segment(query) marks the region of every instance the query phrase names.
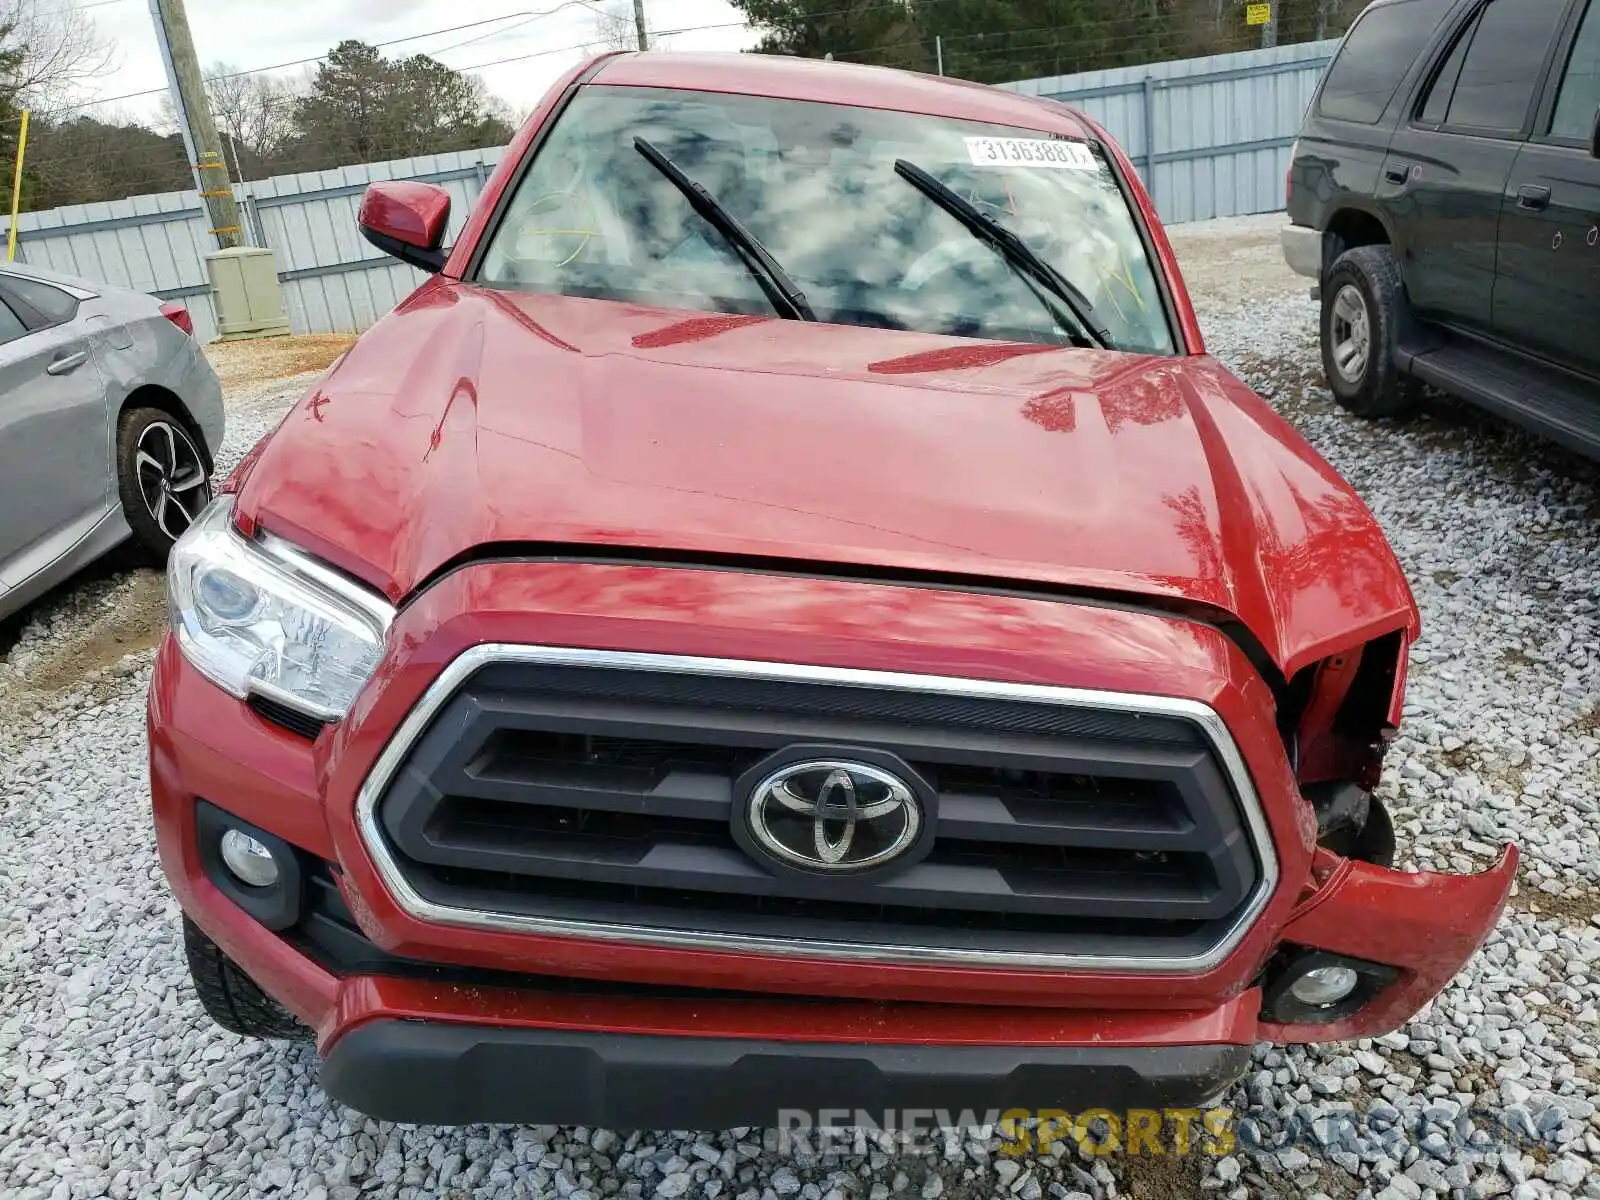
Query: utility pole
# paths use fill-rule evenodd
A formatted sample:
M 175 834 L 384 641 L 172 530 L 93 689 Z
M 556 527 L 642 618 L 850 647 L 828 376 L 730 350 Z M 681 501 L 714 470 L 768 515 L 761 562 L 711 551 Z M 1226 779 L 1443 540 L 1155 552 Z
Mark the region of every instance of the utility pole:
M 644 9 L 643 0 L 633 0 L 633 6 L 636 26 L 638 49 L 645 52 L 649 48 Z
M 1278 23 L 1280 12 L 1280 0 L 1271 0 L 1269 19 L 1262 28 L 1261 47 L 1266 48 L 1276 47 L 1278 39 Z
M 1334 6 L 1333 0 L 1318 0 L 1316 19 L 1316 32 L 1315 36 L 1317 40 L 1325 39 L 1328 35 L 1328 21 L 1330 9 Z
M 221 143 L 209 105 L 182 0 L 148 0 L 174 103 L 198 192 L 205 203 L 211 222 L 211 232 L 221 250 L 240 246 L 241 232 L 238 212 Z

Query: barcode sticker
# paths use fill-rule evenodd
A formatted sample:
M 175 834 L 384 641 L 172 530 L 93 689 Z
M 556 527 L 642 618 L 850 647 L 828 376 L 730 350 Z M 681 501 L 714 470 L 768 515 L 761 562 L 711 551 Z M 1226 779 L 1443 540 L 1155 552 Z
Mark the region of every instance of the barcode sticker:
M 1062 140 L 984 137 L 965 137 L 965 142 L 971 163 L 980 166 L 1024 166 L 1059 169 L 1096 170 L 1098 165 L 1088 146 L 1084 142 Z

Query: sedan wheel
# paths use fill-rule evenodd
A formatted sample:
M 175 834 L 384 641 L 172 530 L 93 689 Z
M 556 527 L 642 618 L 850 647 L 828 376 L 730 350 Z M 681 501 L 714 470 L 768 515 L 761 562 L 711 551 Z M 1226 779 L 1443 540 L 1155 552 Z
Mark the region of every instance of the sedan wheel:
M 137 409 L 124 414 L 119 424 L 118 449 L 119 488 L 124 514 L 137 542 L 156 562 L 164 562 L 168 550 L 208 505 L 212 497 L 207 459 L 196 440 L 183 423 L 170 414 L 156 409 Z
M 211 500 L 207 474 L 199 453 L 187 434 L 169 421 L 157 421 L 146 427 L 137 443 L 135 467 L 146 510 L 167 538 L 176 541 Z

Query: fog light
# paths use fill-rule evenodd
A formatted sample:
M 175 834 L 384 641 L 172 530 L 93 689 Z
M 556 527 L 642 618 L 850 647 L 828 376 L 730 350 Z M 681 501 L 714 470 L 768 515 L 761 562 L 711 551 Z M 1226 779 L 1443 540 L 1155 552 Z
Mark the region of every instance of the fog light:
M 1278 951 L 1268 969 L 1262 993 L 1262 1019 L 1268 1023 L 1334 1024 L 1360 1011 L 1399 979 L 1400 972 L 1394 967 L 1329 952 L 1285 945 Z
M 228 829 L 221 835 L 219 847 L 221 859 L 231 873 L 242 882 L 253 887 L 270 887 L 278 882 L 280 875 L 279 867 L 270 850 L 259 840 L 236 829 Z
M 1318 1008 L 1334 1005 L 1348 997 L 1358 987 L 1359 977 L 1356 971 L 1347 966 L 1336 965 L 1314 968 L 1297 977 L 1290 987 L 1290 993 L 1296 1001 L 1309 1007 Z

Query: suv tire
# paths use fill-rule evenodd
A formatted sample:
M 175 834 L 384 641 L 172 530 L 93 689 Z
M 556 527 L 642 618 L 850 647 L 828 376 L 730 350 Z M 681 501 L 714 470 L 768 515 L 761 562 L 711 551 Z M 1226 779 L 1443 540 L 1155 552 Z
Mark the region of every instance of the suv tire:
M 1389 246 L 1375 245 L 1352 248 L 1339 255 L 1321 283 L 1322 307 L 1320 337 L 1323 365 L 1329 388 L 1340 405 L 1356 415 L 1370 418 L 1400 416 L 1415 406 L 1419 389 L 1415 381 L 1399 372 L 1393 361 L 1397 335 L 1407 304 L 1398 261 Z
M 204 933 L 186 916 L 183 920 L 184 945 L 192 979 L 201 1004 L 212 1020 L 225 1029 L 244 1036 L 271 1039 L 303 1040 L 310 1039 L 311 1031 L 261 989 Z

